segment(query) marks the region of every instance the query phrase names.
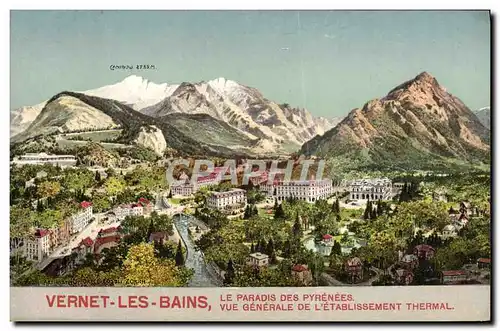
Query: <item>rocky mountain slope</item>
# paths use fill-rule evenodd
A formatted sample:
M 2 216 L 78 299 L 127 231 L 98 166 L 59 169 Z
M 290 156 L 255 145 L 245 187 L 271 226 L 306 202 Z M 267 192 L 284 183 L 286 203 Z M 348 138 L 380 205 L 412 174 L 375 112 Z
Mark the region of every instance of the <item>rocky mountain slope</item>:
M 177 151 L 180 155 L 213 155 L 220 156 L 253 155 L 253 147 L 259 147 L 259 139 L 250 139 L 236 129 L 227 124 L 207 115 L 195 116 L 187 114 L 173 114 L 158 118 L 152 118 L 114 100 L 96 97 L 74 92 L 62 92 L 51 98 L 43 108 L 39 115 L 25 131 L 15 136 L 10 140 L 14 143 L 19 143 L 35 137 L 76 130 L 92 128 L 96 129 L 118 127 L 122 128 L 121 142 L 139 144 L 149 148 L 160 154 L 167 148 Z M 182 125 L 189 127 L 192 131 L 187 131 Z
M 321 135 L 336 124 L 339 120 L 314 117 L 306 110 L 294 108 L 287 105 L 279 105 L 266 99 L 257 89 L 251 88 L 223 78 L 219 78 L 208 82 L 173 84 L 156 84 L 137 76 L 129 76 L 121 82 L 92 90 L 81 92 L 77 92 L 85 95 L 115 100 L 147 115 L 155 117 L 160 117 L 174 113 L 197 114 L 207 114 L 219 120 L 227 123 L 240 132 L 247 138 L 255 140 L 260 138 L 259 143 L 263 151 L 268 152 L 279 150 L 292 151 L 305 142 L 317 135 Z M 24 107 L 11 111 L 11 137 L 17 135 L 27 129 L 38 116 L 48 102 L 43 102 L 37 105 L 29 107 Z
M 334 128 L 323 135 L 313 139 L 303 145 L 300 151 L 308 155 L 317 155 L 333 159 L 350 158 L 360 164 L 373 164 L 381 166 L 391 166 L 416 167 L 442 160 L 454 159 L 467 162 L 488 161 L 489 155 L 489 130 L 482 125 L 474 114 L 457 98 L 447 92 L 430 74 L 423 72 L 414 78 L 396 87 L 381 99 L 371 100 L 362 107 L 354 110 Z
M 292 150 L 306 141 L 317 135 L 322 134 L 336 124 L 335 119 L 331 120 L 324 118 L 314 118 L 307 110 L 292 108 L 287 105 L 279 105 L 265 98 L 257 89 L 245 86 L 223 78 L 206 82 L 194 83 L 183 83 L 169 96 L 157 104 L 140 110 L 145 114 L 155 117 L 159 117 L 173 113 L 206 114 L 225 122 L 245 133 L 248 137 L 253 139 L 257 138 L 272 149 Z
M 115 84 L 105 86 L 92 90 L 77 92 L 87 95 L 116 100 L 136 110 L 153 105 L 157 103 L 172 93 L 179 85 L 157 84 L 153 83 L 139 76 L 132 75 L 126 78 L 122 81 Z M 11 137 L 16 135 L 27 129 L 40 113 L 48 101 L 45 101 L 36 105 L 18 108 L 11 111 L 10 116 L 11 123 L 10 128 L 10 133 Z
M 479 120 L 486 128 L 490 129 L 490 124 L 491 120 L 490 115 L 490 107 L 484 107 L 474 112 L 476 116 L 477 116 Z

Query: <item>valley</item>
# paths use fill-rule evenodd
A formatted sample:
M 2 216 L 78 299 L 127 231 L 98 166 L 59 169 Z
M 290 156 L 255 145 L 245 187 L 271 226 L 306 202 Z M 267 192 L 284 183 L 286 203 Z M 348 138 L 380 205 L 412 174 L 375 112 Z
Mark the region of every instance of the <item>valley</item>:
M 11 284 L 22 286 L 62 285 L 77 286 L 364 286 L 376 285 L 488 284 L 490 275 L 490 132 L 484 115 L 481 119 L 426 71 L 390 90 L 384 97 L 368 101 L 342 119 L 315 117 L 308 110 L 269 100 L 256 89 L 221 77 L 204 83 L 156 84 L 134 75 L 124 81 L 85 92 L 64 91 L 35 106 L 23 107 L 12 112 L 11 133 Z M 192 168 L 198 159 L 209 160 L 214 168 L 198 178 Z M 186 168 L 175 167 L 173 182 L 164 175 L 173 161 L 185 160 Z M 226 160 L 235 160 L 237 184 L 229 180 L 230 172 L 224 165 Z M 316 164 L 299 180 L 304 161 L 324 162 L 324 169 Z M 242 183 L 248 168 L 252 172 L 250 183 Z M 141 267 L 133 270 L 125 266 L 137 260 Z M 267 170 L 255 168 L 254 160 L 262 161 Z M 275 160 L 281 172 L 268 169 Z M 152 275 L 150 280 L 139 276 L 143 271 Z M 290 181 L 283 176 L 290 171 Z

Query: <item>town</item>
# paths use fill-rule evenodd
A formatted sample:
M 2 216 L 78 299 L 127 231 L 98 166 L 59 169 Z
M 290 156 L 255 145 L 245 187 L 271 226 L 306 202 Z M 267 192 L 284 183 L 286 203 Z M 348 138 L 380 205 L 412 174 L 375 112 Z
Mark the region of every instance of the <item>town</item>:
M 193 180 L 193 172 L 180 166 L 173 167 L 173 182 L 167 182 L 165 172 L 173 159 L 160 158 L 154 161 L 127 160 L 126 166 L 107 166 L 97 160 L 90 164 L 80 162 L 76 155 L 33 154 L 18 155 L 11 161 L 10 218 L 11 285 L 16 286 L 271 286 L 321 286 L 489 284 L 491 263 L 490 242 L 490 176 L 484 173 L 446 174 L 427 172 L 404 172 L 339 174 L 331 169 L 322 176 L 311 169 L 304 178 L 298 157 L 292 163 L 291 180 L 282 171 L 290 160 L 282 160 L 279 170 L 254 172 L 245 183 L 245 174 L 255 166 L 242 158 L 232 170 L 220 159 L 212 160 L 216 166 Z M 275 161 L 261 160 L 269 165 Z

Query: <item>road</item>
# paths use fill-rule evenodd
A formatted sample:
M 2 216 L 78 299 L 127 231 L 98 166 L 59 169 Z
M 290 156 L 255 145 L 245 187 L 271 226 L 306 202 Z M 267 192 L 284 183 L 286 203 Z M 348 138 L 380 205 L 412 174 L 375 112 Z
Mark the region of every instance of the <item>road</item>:
M 70 255 L 73 248 L 77 247 L 84 238 L 90 237 L 93 241 L 97 236 L 98 232 L 102 229 L 119 226 L 121 222 L 117 222 L 110 224 L 99 224 L 100 219 L 105 215 L 102 213 L 100 214 L 94 214 L 94 218 L 92 222 L 87 225 L 81 232 L 72 236 L 68 244 L 60 247 L 49 255 L 46 259 L 37 264 L 37 269 L 42 270 L 46 268 L 52 261 L 58 258 L 65 256 Z

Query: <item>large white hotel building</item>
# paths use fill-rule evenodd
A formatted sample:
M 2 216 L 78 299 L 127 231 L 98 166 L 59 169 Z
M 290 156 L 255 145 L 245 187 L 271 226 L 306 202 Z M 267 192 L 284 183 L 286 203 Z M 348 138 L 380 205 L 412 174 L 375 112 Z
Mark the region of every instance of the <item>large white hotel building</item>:
M 73 166 L 77 163 L 75 156 L 71 155 L 51 155 L 44 153 L 28 153 L 15 158 L 11 163 L 19 165 L 31 164 L 35 164 L 39 165 L 43 164 L 47 164 L 63 166 Z
M 349 200 L 390 200 L 392 197 L 392 182 L 387 178 L 377 178 L 375 179 L 366 179 L 354 180 L 350 185 L 350 191 Z
M 260 190 L 266 192 L 269 197 L 272 197 L 280 203 L 288 198 L 297 198 L 297 199 L 313 203 L 318 200 L 327 199 L 333 192 L 332 180 L 328 179 L 316 180 L 305 180 L 275 181 L 271 184 L 264 182 L 260 184 Z
M 236 209 L 240 209 L 242 210 L 246 207 L 247 201 L 246 191 L 242 189 L 233 189 L 228 191 L 222 192 L 212 192 L 206 201 L 207 207 L 224 211 L 232 211 Z
M 229 167 L 216 167 L 213 172 L 206 176 L 198 177 L 194 184 L 190 179 L 184 172 L 180 175 L 179 180 L 180 183 L 174 183 L 170 188 L 173 196 L 189 196 L 197 192 L 201 187 L 214 185 L 218 185 L 222 180 L 223 175 L 228 171 Z

